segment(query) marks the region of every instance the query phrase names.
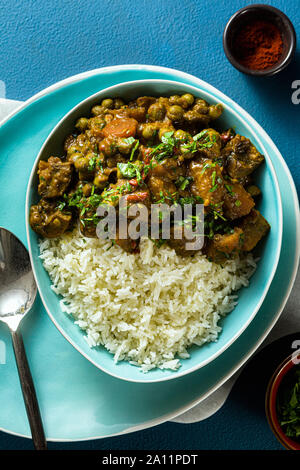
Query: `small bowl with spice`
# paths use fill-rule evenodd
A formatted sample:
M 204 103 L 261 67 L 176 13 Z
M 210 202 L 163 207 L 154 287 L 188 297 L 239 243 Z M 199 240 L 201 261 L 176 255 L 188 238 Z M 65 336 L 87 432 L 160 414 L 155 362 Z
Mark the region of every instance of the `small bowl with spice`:
M 271 379 L 267 388 L 265 405 L 267 418 L 272 431 L 280 443 L 288 450 L 300 450 L 300 349 L 283 361 L 276 370 Z
M 296 47 L 296 34 L 293 25 L 287 16 L 278 9 L 268 5 L 256 4 L 242 8 L 231 17 L 226 26 L 223 35 L 223 45 L 226 56 L 233 66 L 243 73 L 255 76 L 270 76 L 276 74 L 286 68 L 293 58 Z

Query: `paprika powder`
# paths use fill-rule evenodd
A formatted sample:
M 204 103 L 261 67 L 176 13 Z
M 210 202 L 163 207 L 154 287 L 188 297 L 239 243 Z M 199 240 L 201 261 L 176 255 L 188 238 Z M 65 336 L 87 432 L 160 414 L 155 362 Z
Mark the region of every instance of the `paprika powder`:
M 236 56 L 241 65 L 249 69 L 256 70 L 265 70 L 275 65 L 281 58 L 283 50 L 283 40 L 279 28 L 274 24 L 269 21 L 257 19 L 258 20 L 253 20 L 244 26 L 235 36 L 235 46 Z

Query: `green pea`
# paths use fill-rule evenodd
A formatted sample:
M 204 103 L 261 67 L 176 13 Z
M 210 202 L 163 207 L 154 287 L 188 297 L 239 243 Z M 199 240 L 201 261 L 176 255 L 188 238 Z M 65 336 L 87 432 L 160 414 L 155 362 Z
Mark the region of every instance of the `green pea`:
M 181 100 L 182 104 L 186 104 L 187 107 L 191 106 L 194 102 L 194 98 L 192 94 L 187 93 L 181 96 Z
M 186 132 L 180 129 L 179 129 L 175 131 L 174 136 L 177 140 L 179 140 L 183 142 L 188 138 L 189 134 Z
M 124 154 L 128 154 L 130 151 L 132 147 L 132 143 L 130 143 L 125 139 L 119 139 L 117 145 L 117 147 L 120 153 Z
M 216 104 L 218 105 L 213 105 L 209 107 L 209 117 L 212 119 L 217 119 L 222 114 L 223 110 L 223 106 L 220 104 Z
M 75 127 L 81 131 L 87 130 L 89 121 L 87 118 L 83 117 L 81 117 L 81 119 L 80 117 L 76 123 Z
M 98 188 L 104 188 L 106 185 L 108 180 L 108 176 L 104 175 L 100 173 L 99 174 L 98 173 L 94 179 L 93 184 Z
M 168 127 L 163 127 L 159 129 L 159 133 L 158 134 L 159 140 L 161 140 L 163 135 L 168 132 L 170 132 L 174 131 L 174 128 Z
M 142 135 L 144 139 L 148 140 L 152 138 L 153 138 L 154 135 L 156 131 L 154 127 L 150 124 L 146 124 L 143 128 Z
M 177 105 L 174 105 L 170 107 L 167 113 L 167 116 L 173 121 L 178 121 L 182 119 L 184 112 L 183 108 L 181 106 Z
M 173 95 L 169 97 L 169 101 L 170 105 L 174 105 L 179 103 L 180 99 L 180 96 L 178 95 Z
M 148 112 L 149 119 L 152 121 L 160 121 L 164 119 L 166 110 L 164 105 L 160 103 L 154 103 L 149 107 Z
M 103 114 L 104 109 L 105 110 L 102 106 L 98 105 L 97 105 L 93 107 L 91 111 L 92 115 L 97 116 Z
M 113 105 L 114 103 L 112 99 L 105 99 L 101 102 L 101 106 L 104 108 L 109 109 L 113 108 Z
M 71 151 L 71 147 L 67 152 L 67 160 L 75 164 L 75 161 L 83 157 L 83 153 L 82 152 L 77 150 L 77 148 L 75 151 Z
M 82 170 L 87 168 L 89 163 L 89 160 L 85 157 L 83 156 L 79 158 L 74 162 L 74 165 L 77 170 Z

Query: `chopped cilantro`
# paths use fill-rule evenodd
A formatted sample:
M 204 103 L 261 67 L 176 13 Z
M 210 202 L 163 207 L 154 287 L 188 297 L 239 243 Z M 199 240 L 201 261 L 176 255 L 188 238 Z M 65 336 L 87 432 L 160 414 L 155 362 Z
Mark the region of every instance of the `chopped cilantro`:
M 170 131 L 163 134 L 162 139 L 161 137 L 162 143 L 155 147 L 151 149 L 151 155 L 155 157 L 155 159 L 159 162 L 165 159 L 166 158 L 173 156 L 175 147 L 177 141 L 176 140 L 173 136 L 174 132 Z
M 216 190 L 218 187 L 219 186 L 217 182 L 216 184 L 215 184 L 210 188 L 209 192 L 212 192 L 216 191 Z
M 300 367 L 298 365 L 288 373 L 280 385 L 277 402 L 278 415 L 280 424 L 285 434 L 289 437 L 299 442 L 300 438 Z
M 88 166 L 88 170 L 91 171 L 93 171 L 95 169 L 97 162 L 98 158 L 97 155 L 96 155 L 91 158 L 90 158 Z
M 201 175 L 204 174 L 204 173 L 207 169 L 215 167 L 217 164 L 217 162 L 215 162 L 211 163 L 212 164 L 208 163 L 204 164 L 203 168 L 201 172 Z
M 186 204 L 190 204 L 194 205 L 197 203 L 202 204 L 204 203 L 203 199 L 199 196 L 194 196 L 196 197 L 190 196 L 188 197 L 183 197 L 179 198 L 179 204 L 183 206 Z
M 186 177 L 180 176 L 175 183 L 177 187 L 181 190 L 185 190 L 189 184 L 193 181 L 193 177 Z
M 66 205 L 66 202 L 65 201 L 61 201 L 57 206 L 57 209 L 61 211 L 63 210 Z
M 141 174 L 140 170 L 138 166 L 130 162 L 126 163 L 118 163 L 117 165 L 119 170 L 124 177 L 129 179 L 136 178 L 139 184 L 141 184 L 143 180 Z
M 210 148 L 216 143 L 216 134 L 213 134 L 210 139 L 210 136 L 207 130 L 204 130 L 194 136 L 192 140 L 197 141 L 197 145 L 199 149 Z
M 216 175 L 216 171 L 214 170 L 212 174 L 212 186 L 216 185 L 215 184 Z
M 139 140 L 137 140 L 135 146 L 132 148 L 130 157 L 130 161 L 132 161 L 134 156 L 134 154 L 137 149 L 139 145 Z
M 225 184 L 225 187 L 230 195 L 233 196 L 234 196 L 235 193 L 232 191 L 232 186 L 227 184 Z

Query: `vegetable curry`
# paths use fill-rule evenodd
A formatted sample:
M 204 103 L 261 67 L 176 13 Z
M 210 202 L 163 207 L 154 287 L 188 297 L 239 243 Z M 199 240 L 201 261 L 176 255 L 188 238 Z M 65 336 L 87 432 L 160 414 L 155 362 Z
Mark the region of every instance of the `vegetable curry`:
M 30 226 L 41 236 L 49 238 L 58 237 L 73 227 L 78 220 L 82 234 L 87 237 L 96 237 L 96 229 L 99 219 L 96 213 L 98 206 L 103 203 L 118 207 L 121 196 L 125 196 L 127 205 L 143 203 L 147 208 L 156 203 L 204 205 L 204 245 L 201 250 L 210 260 L 219 263 L 240 253 L 251 251 L 270 228 L 268 223 L 256 208 L 256 199 L 261 196 L 260 190 L 253 182 L 252 173 L 265 160 L 248 138 L 235 133 L 232 129 L 220 131 L 215 130 L 212 123 L 220 116 L 223 110 L 220 104 L 212 105 L 190 94 L 165 97 L 142 96 L 126 104 L 120 98 L 106 99 L 91 109 L 91 117 L 81 117 L 76 124 L 76 132 L 66 138 L 64 147 L 65 155 L 60 158 L 51 156 L 47 161 L 40 161 L 38 168 L 40 202 L 30 208 Z M 159 243 L 168 243 L 180 255 L 191 255 L 195 252 L 185 250 L 184 238 L 178 239 L 175 233 L 179 228 L 174 225 L 171 229 L 169 240 L 159 240 Z M 129 252 L 137 252 L 139 240 L 119 239 L 118 230 L 114 242 Z

